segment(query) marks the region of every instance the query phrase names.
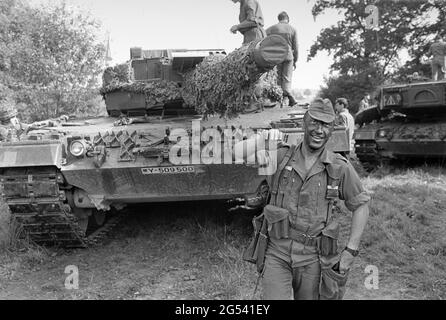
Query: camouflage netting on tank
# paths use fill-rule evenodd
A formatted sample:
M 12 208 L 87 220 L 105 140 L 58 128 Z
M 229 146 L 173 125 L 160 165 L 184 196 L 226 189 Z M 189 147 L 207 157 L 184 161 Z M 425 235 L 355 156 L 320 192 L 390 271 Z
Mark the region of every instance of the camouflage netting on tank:
M 244 46 L 227 55 L 212 55 L 207 57 L 191 71 L 185 74 L 182 87 L 175 82 L 166 81 L 142 82 L 131 82 L 128 64 L 119 65 L 113 68 L 108 68 L 104 73 L 104 84 L 100 92 L 105 98 L 106 94 L 119 91 L 145 94 L 145 98 L 147 107 L 161 105 L 176 100 L 183 99 L 186 107 L 195 108 L 197 112 L 205 116 L 216 114 L 228 118 L 235 117 L 253 104 L 267 98 L 274 103 L 282 100 L 282 90 L 277 84 L 277 72 L 273 70 L 268 72 L 259 68 L 250 56 L 250 46 Z
M 105 87 L 101 88 L 101 92 L 105 100 L 105 95 L 109 93 L 119 91 L 135 93 L 140 93 L 145 95 L 146 104 L 149 109 L 151 106 L 162 105 L 170 101 L 181 99 L 181 91 L 180 87 L 177 83 L 169 81 L 153 81 L 155 82 L 144 83 L 146 82 L 125 83 L 121 83 L 113 82 Z
M 104 88 L 110 86 L 108 85 L 123 83 L 129 83 L 131 80 L 131 67 L 128 62 L 123 64 L 120 64 L 113 67 L 110 67 L 106 68 L 103 74 L 103 86 Z
M 198 112 L 204 115 L 218 114 L 221 116 L 229 118 L 234 117 L 241 113 L 254 102 L 257 101 L 256 90 L 257 82 L 265 71 L 258 68 L 256 64 L 251 58 L 249 52 L 250 46 L 245 46 L 232 52 L 226 56 L 220 55 L 215 55 L 207 57 L 192 71 L 185 75 L 185 81 L 183 89 L 183 97 L 187 105 L 195 106 Z
M 283 91 L 281 87 L 277 83 L 278 76 L 277 71 L 278 70 L 274 69 L 261 76 L 260 80 L 256 84 L 256 94 L 257 98 L 261 98 L 268 99 L 273 102 L 282 102 L 283 96 Z

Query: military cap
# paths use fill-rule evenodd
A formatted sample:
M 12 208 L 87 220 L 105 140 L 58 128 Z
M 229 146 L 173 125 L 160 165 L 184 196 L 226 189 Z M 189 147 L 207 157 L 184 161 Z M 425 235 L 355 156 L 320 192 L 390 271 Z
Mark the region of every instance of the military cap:
M 335 119 L 335 113 L 331 103 L 329 104 L 322 99 L 321 98 L 317 98 L 309 105 L 308 109 L 308 113 L 311 118 L 327 123 L 332 123 Z
M 3 99 L 5 100 L 0 100 L 0 121 L 2 122 L 6 122 L 17 115 L 17 111 L 11 99 Z

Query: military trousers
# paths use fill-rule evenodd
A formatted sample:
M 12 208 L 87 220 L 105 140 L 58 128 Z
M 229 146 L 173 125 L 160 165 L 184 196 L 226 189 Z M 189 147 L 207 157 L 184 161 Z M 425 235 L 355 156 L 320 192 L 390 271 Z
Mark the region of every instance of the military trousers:
M 266 37 L 266 33 L 262 26 L 258 26 L 250 29 L 249 29 L 243 33 L 243 45 L 246 45 L 253 41 L 262 39 Z
M 434 81 L 441 80 L 445 79 L 445 75 L 442 69 L 443 68 L 445 67 L 443 59 L 433 59 L 431 63 L 432 75 L 432 77 Z
M 317 261 L 305 266 L 293 268 L 291 261 L 286 261 L 279 257 L 267 253 L 265 260 L 265 266 L 263 274 L 263 299 L 270 300 L 319 300 L 319 288 L 321 276 L 321 267 L 320 262 Z
M 285 61 L 279 65 L 277 66 L 278 76 L 278 85 L 282 88 L 284 96 L 290 96 L 291 94 L 291 89 L 293 70 L 293 62 L 294 61 L 290 60 L 289 61 Z

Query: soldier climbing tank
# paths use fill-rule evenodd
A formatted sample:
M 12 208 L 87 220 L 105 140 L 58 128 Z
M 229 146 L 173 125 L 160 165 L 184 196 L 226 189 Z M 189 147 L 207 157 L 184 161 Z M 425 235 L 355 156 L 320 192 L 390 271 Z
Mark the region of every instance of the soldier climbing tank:
M 247 207 L 264 204 L 267 193 L 266 176 L 260 174 L 256 162 L 235 163 L 232 156 L 234 143 L 261 129 L 270 126 L 261 119 L 261 113 L 244 115 L 239 119 L 227 120 L 215 117 L 204 120 L 202 114 L 211 112 L 224 114 L 222 101 L 231 99 L 231 91 L 239 90 L 232 85 L 250 86 L 246 82 L 255 82 L 286 57 L 286 46 L 276 38 L 268 38 L 236 52 L 240 58 L 238 68 L 246 68 L 242 78 L 230 73 L 235 69 L 234 60 L 226 60 L 224 50 L 157 50 L 145 51 L 133 47 L 129 63 L 105 71 L 103 94 L 109 116 L 91 119 L 68 119 L 64 117 L 26 126 L 26 130 L 18 130 L 14 127 L 3 126 L 7 133 L 0 145 L 0 185 L 2 194 L 11 212 L 12 220 L 24 236 L 41 245 L 57 245 L 67 247 L 85 247 L 95 241 L 118 221 L 120 210 L 129 204 L 141 203 L 203 200 L 238 200 L 243 199 Z M 298 141 L 304 132 L 296 129 L 286 134 L 286 141 Z M 231 100 L 232 112 L 243 110 L 246 100 Z M 228 82 L 224 88 L 215 86 L 212 78 Z M 6 120 L 14 116 L 14 112 L 5 112 L 4 116 Z M 341 151 L 348 147 L 348 143 L 333 148 Z M 217 70 L 228 70 L 228 74 L 216 74 Z M 188 90 L 186 99 L 181 95 L 184 88 Z M 202 106 L 190 105 L 190 100 Z M 217 55 L 216 62 L 210 65 Z
M 368 169 L 372 169 L 381 163 L 391 159 L 422 158 L 444 158 L 446 154 L 446 81 L 426 81 L 415 83 L 386 86 L 380 89 L 379 105 L 373 108 L 367 109 L 358 114 L 355 121 L 359 128 L 354 133 L 355 145 L 355 151 L 359 159 Z

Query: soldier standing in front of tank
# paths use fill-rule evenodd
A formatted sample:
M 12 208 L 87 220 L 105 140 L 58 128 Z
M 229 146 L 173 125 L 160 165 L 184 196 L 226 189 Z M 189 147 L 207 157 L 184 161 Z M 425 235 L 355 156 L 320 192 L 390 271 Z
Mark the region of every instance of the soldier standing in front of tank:
M 283 91 L 283 96 L 289 98 L 289 106 L 291 107 L 297 104 L 297 102 L 291 93 L 291 88 L 293 72 L 296 68 L 296 63 L 298 60 L 298 43 L 297 32 L 289 23 L 289 15 L 284 11 L 278 14 L 279 23 L 272 26 L 267 29 L 266 32 L 267 35 L 279 35 L 283 37 L 287 42 L 289 46 L 289 54 L 288 58 L 284 62 L 277 66 L 278 76 L 278 83 L 281 87 Z
M 441 80 L 445 79 L 446 59 L 446 43 L 440 40 L 432 44 L 429 50 L 429 52 L 432 56 L 431 66 L 432 70 L 432 77 L 433 81 Z
M 230 28 L 230 32 L 234 33 L 240 32 L 244 37 L 243 41 L 243 45 L 249 44 L 251 42 L 255 40 L 262 39 L 266 36 L 265 30 L 263 29 L 264 25 L 264 20 L 261 8 L 257 0 L 230 0 L 234 3 L 240 3 L 239 25 L 235 25 Z
M 294 298 L 300 300 L 333 299 L 342 299 L 349 270 L 358 251 L 360 240 L 367 222 L 369 213 L 368 204 L 370 197 L 365 191 L 355 170 L 348 160 L 326 148 L 326 144 L 332 133 L 335 117 L 334 109 L 321 99 L 316 99 L 310 105 L 304 117 L 304 134 L 303 141 L 297 145 L 280 147 L 277 152 L 277 170 L 271 178 L 270 188 L 271 198 L 263 212 L 269 242 L 266 249 L 263 273 L 263 290 L 265 299 L 278 299 L 282 300 Z M 339 220 L 332 210 L 334 201 L 338 198 L 345 201 L 346 207 L 352 211 L 351 230 L 346 247 L 339 253 L 337 249 L 337 240 L 339 236 Z M 265 139 L 260 135 L 236 144 L 236 154 L 243 154 L 242 150 L 246 150 L 246 156 L 253 154 L 259 139 Z M 275 162 L 269 151 L 261 150 L 257 152 L 260 165 Z M 276 140 L 280 146 L 280 139 L 270 136 L 280 136 L 280 132 L 271 129 L 268 133 L 270 140 Z

